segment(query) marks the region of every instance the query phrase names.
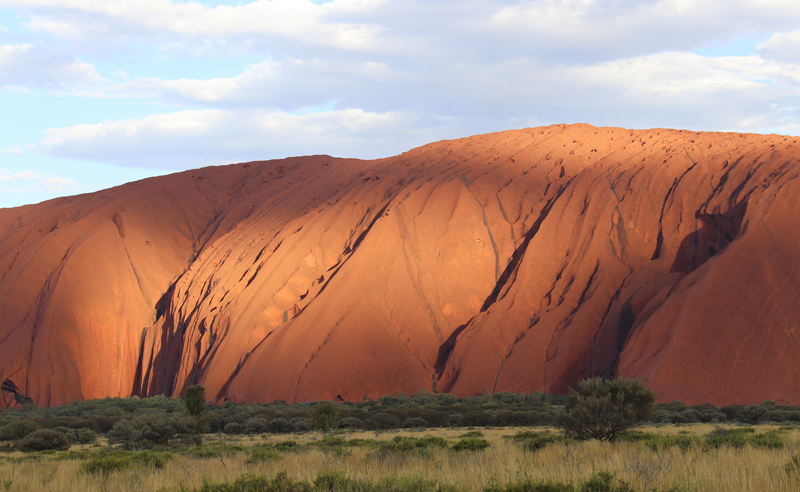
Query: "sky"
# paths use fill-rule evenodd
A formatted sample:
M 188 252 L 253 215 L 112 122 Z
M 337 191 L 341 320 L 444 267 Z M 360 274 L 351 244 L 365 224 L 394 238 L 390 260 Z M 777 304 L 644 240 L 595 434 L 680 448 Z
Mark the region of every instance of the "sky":
M 640 129 L 654 127 L 799 135 L 800 131 L 800 2 L 793 0 L 334 0 L 181 1 L 169 0 L 0 0 L 0 207 L 13 207 L 61 196 L 90 192 L 135 180 L 203 166 L 315 154 L 372 159 L 394 155 L 434 141 L 491 132 L 561 123 L 582 123 Z

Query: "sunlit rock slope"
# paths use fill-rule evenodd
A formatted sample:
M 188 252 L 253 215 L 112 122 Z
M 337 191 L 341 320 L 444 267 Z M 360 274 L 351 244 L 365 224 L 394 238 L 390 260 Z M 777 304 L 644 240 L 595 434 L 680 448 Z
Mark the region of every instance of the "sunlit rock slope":
M 800 145 L 794 137 L 730 133 L 704 133 L 659 129 L 640 131 L 582 125 L 560 125 L 437 142 L 388 159 L 365 161 L 317 156 L 207 168 L 141 181 L 99 192 L 0 211 L 0 379 L 6 404 L 19 392 L 43 407 L 106 396 L 181 394 L 189 384 L 202 383 L 212 401 L 355 400 L 423 389 L 463 395 L 492 391 L 564 392 L 579 379 L 595 375 L 641 377 L 665 401 L 749 403 L 775 399 L 800 405 Z

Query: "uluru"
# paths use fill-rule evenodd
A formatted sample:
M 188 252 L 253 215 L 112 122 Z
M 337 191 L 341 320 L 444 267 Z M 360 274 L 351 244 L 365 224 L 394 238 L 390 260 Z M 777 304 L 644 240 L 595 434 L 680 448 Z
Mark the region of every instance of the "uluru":
M 429 144 L 393 157 L 374 160 L 343 159 L 321 155 L 211 167 L 137 181 L 102 191 L 0 210 L 0 375 L 5 403 L 18 393 L 44 408 L 97 397 L 181 395 L 189 385 L 202 384 L 212 403 L 373 399 L 398 392 L 447 392 L 460 396 L 499 391 L 564 393 L 582 379 L 594 376 L 641 378 L 665 402 L 748 404 L 769 400 L 800 405 L 800 146 L 794 136 L 661 130 L 633 130 L 576 124 L 507 131 Z

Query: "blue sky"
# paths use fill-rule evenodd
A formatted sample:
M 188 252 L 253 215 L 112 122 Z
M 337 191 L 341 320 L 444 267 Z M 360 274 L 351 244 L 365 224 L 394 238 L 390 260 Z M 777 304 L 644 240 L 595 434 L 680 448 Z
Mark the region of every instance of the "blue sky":
M 209 165 L 322 153 L 346 157 L 374 158 L 392 155 L 432 141 L 529 126 L 578 122 L 634 128 L 667 127 L 697 130 L 799 134 L 800 123 L 800 2 L 784 0 L 691 2 L 684 0 L 459 0 L 412 1 L 396 0 L 264 0 L 240 2 L 147 0 L 0 0 L 0 207 L 12 207 L 65 195 L 92 191 L 146 177 Z

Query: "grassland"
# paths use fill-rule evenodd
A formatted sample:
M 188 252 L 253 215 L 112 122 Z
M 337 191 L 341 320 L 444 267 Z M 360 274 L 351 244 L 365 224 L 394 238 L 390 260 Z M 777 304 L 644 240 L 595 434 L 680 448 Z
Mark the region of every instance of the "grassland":
M 508 438 L 526 429 L 478 429 L 492 446 L 484 450 L 459 452 L 435 446 L 409 451 L 393 450 L 381 445 L 398 436 L 413 438 L 429 436 L 442 437 L 453 445 L 467 429 L 432 429 L 377 432 L 353 431 L 324 434 L 313 432 L 280 436 L 250 436 L 206 435 L 203 447 L 166 450 L 166 462 L 152 464 L 145 461 L 120 470 L 86 472 L 85 464 L 107 448 L 105 442 L 90 446 L 75 446 L 68 452 L 24 454 L 19 452 L 0 453 L 0 490 L 19 491 L 87 491 L 142 492 L 192 490 L 200 488 L 204 480 L 218 483 L 231 482 L 245 474 L 273 477 L 282 470 L 291 478 L 312 483 L 322 471 L 339 470 L 351 478 L 375 481 L 387 477 L 419 477 L 432 482 L 451 485 L 461 490 L 476 491 L 529 479 L 541 479 L 577 483 L 605 470 L 640 491 L 800 491 L 800 469 L 796 466 L 800 452 L 800 428 L 756 425 L 754 435 L 779 434 L 781 445 L 774 447 L 754 445 L 709 447 L 701 444 L 702 437 L 715 430 L 714 424 L 679 425 L 640 428 L 667 442 L 671 436 L 689 438 L 688 444 L 662 446 L 642 441 L 553 443 L 535 451 L 525 450 L 518 442 Z M 274 443 L 293 441 L 296 446 L 284 445 L 275 450 Z M 557 430 L 538 427 L 535 432 L 548 431 L 557 435 Z

